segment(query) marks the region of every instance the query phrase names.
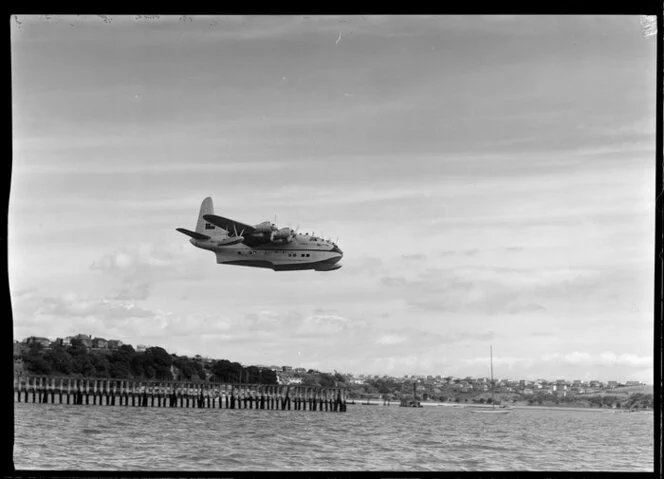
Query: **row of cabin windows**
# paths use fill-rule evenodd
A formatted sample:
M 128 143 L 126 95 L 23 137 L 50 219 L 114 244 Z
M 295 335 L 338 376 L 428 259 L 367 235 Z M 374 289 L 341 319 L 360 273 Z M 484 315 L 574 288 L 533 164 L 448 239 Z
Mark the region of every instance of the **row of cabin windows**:
M 310 254 L 308 253 L 301 253 L 300 256 L 303 257 L 310 257 Z M 291 257 L 297 257 L 297 253 L 289 253 L 288 256 Z M 255 254 L 256 254 L 256 251 L 251 251 L 246 253 L 250 255 Z M 237 253 L 238 255 L 242 255 L 243 253 L 242 251 L 238 251 Z M 282 253 L 285 253 L 283 250 Z

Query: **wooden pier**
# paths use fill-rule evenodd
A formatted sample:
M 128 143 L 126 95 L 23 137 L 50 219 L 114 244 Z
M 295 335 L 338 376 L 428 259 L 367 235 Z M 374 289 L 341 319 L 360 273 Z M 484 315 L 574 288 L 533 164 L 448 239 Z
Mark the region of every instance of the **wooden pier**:
M 86 378 L 80 379 L 25 376 L 14 377 L 14 402 L 84 405 L 154 407 L 290 410 L 346 412 L 346 390 L 342 388 L 325 388 L 287 385 L 195 383 L 175 381 L 142 381 Z

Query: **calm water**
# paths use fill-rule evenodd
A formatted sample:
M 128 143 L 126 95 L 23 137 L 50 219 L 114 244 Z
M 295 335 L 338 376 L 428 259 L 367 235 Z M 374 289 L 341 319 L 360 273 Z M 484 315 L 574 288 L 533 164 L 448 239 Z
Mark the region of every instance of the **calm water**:
M 474 470 L 653 471 L 654 451 L 654 416 L 650 414 L 613 414 L 605 412 L 518 409 L 506 415 L 473 414 L 461 408 L 441 407 L 408 408 L 376 406 L 349 405 L 346 413 L 311 411 L 171 409 L 15 403 L 15 469 L 228 471 L 239 470 L 375 470 L 414 471 Z

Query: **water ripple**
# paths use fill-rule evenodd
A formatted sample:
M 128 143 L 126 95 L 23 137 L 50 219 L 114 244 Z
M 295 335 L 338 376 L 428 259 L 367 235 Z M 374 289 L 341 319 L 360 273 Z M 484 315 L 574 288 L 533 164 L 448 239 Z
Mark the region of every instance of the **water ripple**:
M 472 414 L 461 408 L 410 408 L 349 406 L 346 413 L 307 411 L 180 409 L 17 403 L 15 407 L 15 436 L 14 459 L 16 469 L 63 470 L 230 471 L 291 470 L 331 471 L 338 470 L 413 471 L 486 470 L 583 471 L 654 471 L 654 416 L 643 414 L 605 414 L 596 412 L 518 409 L 505 416 L 487 416 Z

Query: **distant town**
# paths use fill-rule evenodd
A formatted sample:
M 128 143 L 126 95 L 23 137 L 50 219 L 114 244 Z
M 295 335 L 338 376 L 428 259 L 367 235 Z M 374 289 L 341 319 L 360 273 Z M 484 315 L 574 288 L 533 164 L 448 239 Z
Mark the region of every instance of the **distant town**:
M 35 358 L 55 358 L 58 351 L 62 354 L 77 345 L 94 358 L 111 358 L 111 365 L 105 366 L 102 359 L 92 360 L 87 375 L 99 377 L 134 377 L 138 373 L 130 368 L 114 373 L 112 358 L 122 352 L 141 356 L 156 351 L 166 356 L 169 369 L 165 376 L 153 375 L 157 379 L 183 379 L 182 370 L 186 372 L 184 379 L 196 381 L 214 381 L 227 380 L 230 376 L 223 377 L 219 363 L 235 364 L 240 372 L 232 378 L 241 381 L 250 377 L 241 373 L 246 368 L 254 372 L 252 378 L 261 379 L 270 371 L 270 380 L 282 385 L 342 386 L 349 388 L 349 397 L 358 399 L 375 398 L 398 400 L 406 394 L 414 394 L 423 400 L 466 402 L 490 402 L 491 392 L 503 401 L 534 403 L 568 403 L 586 399 L 592 403 L 597 396 L 601 407 L 602 398 L 612 394 L 623 395 L 652 392 L 645 383 L 637 381 L 611 381 L 568 379 L 541 379 L 533 380 L 496 378 L 492 389 L 490 379 L 486 377 L 461 377 L 438 375 L 405 375 L 401 377 L 333 372 L 326 372 L 287 365 L 273 365 L 259 364 L 250 366 L 196 355 L 192 358 L 168 353 L 160 347 L 139 344 L 134 347 L 116 339 L 106 339 L 83 334 L 53 339 L 32 336 L 20 341 L 14 341 L 14 370 L 16 375 L 34 373 L 36 368 L 43 368 L 38 373 L 53 375 L 64 372 L 68 375 L 76 376 L 75 367 L 57 369 L 64 356 L 45 362 L 37 363 Z M 137 372 L 143 377 L 152 377 L 146 372 L 150 367 L 144 367 Z M 619 406 L 621 402 L 616 400 L 610 404 Z

